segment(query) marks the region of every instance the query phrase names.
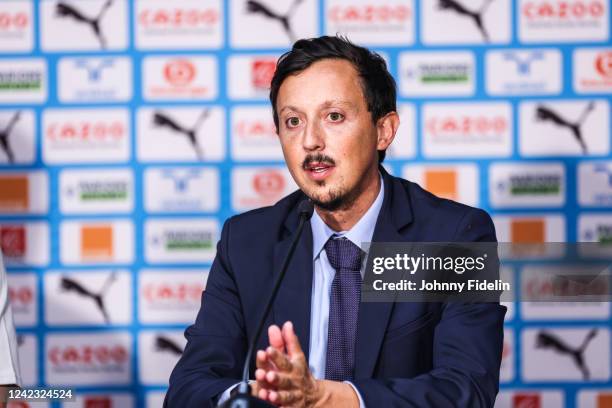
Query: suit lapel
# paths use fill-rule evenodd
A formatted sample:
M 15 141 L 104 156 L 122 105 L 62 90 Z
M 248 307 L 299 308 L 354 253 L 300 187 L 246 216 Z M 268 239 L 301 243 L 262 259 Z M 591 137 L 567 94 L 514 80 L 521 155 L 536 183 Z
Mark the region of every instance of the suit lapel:
M 300 340 L 301 345 L 308 362 L 309 352 L 310 320 L 313 267 L 312 255 L 313 251 L 312 232 L 309 221 L 305 223 L 303 231 L 288 269 L 275 300 L 273 308 L 274 323 L 280 326 L 287 321 L 291 321 Z M 294 226 L 283 240 L 277 243 L 274 249 L 274 277 L 278 276 L 297 226 Z
M 361 302 L 359 312 L 356 344 L 355 367 L 355 378 L 370 378 L 373 374 L 389 319 L 393 308 L 393 302 Z M 385 185 L 385 195 L 382 207 L 378 218 L 373 236 L 373 242 L 403 242 L 407 240 L 405 236 L 401 235 L 398 231 L 412 221 L 412 215 L 410 203 L 406 191 L 399 181 L 395 180 L 381 168 Z

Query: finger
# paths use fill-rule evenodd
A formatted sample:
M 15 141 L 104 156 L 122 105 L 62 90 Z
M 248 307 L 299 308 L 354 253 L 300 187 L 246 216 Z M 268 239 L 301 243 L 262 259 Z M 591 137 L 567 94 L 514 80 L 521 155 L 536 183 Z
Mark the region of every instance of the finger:
M 301 393 L 297 390 L 291 391 L 282 390 L 284 391 L 270 391 L 268 395 L 270 401 L 277 405 L 290 405 L 295 402 L 301 397 Z
M 298 356 L 303 355 L 303 352 L 297 336 L 295 333 L 292 322 L 288 321 L 283 325 L 282 334 L 285 343 L 287 348 L 287 353 L 291 359 Z
M 287 372 L 292 370 L 292 365 L 285 354 L 272 347 L 268 347 L 266 351 L 269 360 L 275 365 L 278 370 L 283 371 Z
M 262 389 L 259 390 L 258 397 L 263 400 L 265 400 L 269 399 L 269 394 L 270 394 L 268 390 L 262 388 Z
M 269 343 L 271 346 L 282 352 L 284 352 L 285 345 L 281 331 L 279 327 L 275 325 L 271 325 L 268 329 Z
M 255 370 L 255 379 L 259 382 L 264 382 L 266 377 L 266 370 L 259 368 Z
M 269 359 L 266 352 L 262 350 L 258 350 L 256 356 L 256 367 L 259 368 L 266 370 L 270 370 L 274 369 L 274 365 L 272 363 Z
M 289 375 L 274 371 L 268 371 L 265 375 L 265 381 L 275 387 L 276 389 L 281 390 L 293 389 L 295 386 L 292 379 Z

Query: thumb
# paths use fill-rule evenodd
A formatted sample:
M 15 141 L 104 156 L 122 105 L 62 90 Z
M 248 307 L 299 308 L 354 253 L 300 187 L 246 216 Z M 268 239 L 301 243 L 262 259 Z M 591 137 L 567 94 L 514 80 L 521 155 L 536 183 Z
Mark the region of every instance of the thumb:
M 275 325 L 271 325 L 268 329 L 269 345 L 281 352 L 284 352 L 285 344 L 281 331 L 279 327 Z

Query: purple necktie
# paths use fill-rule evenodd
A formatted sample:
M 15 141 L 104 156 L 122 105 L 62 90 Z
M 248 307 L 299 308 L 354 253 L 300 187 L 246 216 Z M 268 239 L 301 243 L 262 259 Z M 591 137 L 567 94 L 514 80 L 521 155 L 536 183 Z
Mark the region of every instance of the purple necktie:
M 335 239 L 331 237 L 325 245 L 325 251 L 331 265 L 336 271 L 331 287 L 328 329 L 328 340 L 326 357 L 325 379 L 339 381 L 353 380 L 356 334 L 362 278 L 360 273 L 361 261 L 361 249 L 346 238 Z

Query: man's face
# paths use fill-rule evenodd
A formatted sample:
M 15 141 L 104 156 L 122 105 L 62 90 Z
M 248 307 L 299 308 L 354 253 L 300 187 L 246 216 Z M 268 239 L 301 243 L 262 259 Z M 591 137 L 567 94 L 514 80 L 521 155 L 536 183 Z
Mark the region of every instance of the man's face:
M 280 87 L 277 100 L 277 109 L 279 120 L 278 132 L 285 159 L 290 172 L 301 190 L 322 208 L 332 210 L 350 205 L 372 181 L 377 179 L 377 150 L 380 146 L 376 127 L 368 110 L 358 73 L 349 61 L 338 59 L 323 59 L 295 75 L 288 76 Z

